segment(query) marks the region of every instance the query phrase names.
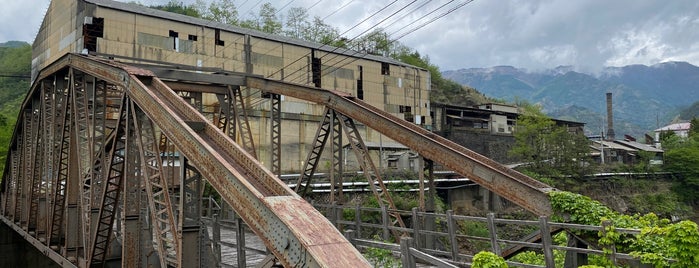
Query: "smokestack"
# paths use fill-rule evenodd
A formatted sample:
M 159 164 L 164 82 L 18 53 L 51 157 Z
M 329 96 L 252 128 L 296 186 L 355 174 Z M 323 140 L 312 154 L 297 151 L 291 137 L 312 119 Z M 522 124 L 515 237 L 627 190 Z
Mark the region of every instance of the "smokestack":
M 613 93 L 610 92 L 606 93 L 607 114 L 607 125 L 608 123 L 607 130 L 607 140 L 614 140 L 615 136 L 613 124 L 612 100 L 612 94 Z

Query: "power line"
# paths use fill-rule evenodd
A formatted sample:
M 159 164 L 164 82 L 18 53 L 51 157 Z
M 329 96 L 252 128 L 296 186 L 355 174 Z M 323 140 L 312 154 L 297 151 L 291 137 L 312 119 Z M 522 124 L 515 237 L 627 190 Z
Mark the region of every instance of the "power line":
M 364 34 L 377 27 L 387 20 L 404 10 L 404 9 L 418 1 L 414 0 L 382 20 L 375 24 L 374 26 L 370 27 L 361 33 L 358 34 L 349 41 L 355 40 Z M 329 60 L 331 60 L 339 56 L 340 55 L 335 55 L 334 57 Z M 321 59 L 323 58 L 322 56 Z
M 399 0 L 395 0 L 390 3 L 374 13 L 353 26 L 349 29 L 339 35 L 340 37 L 350 31 L 362 24 L 364 22 L 378 14 L 384 10 L 397 2 Z M 267 76 L 268 78 L 275 75 L 280 72 L 284 69 L 294 64 L 305 57 L 311 54 L 312 53 L 308 53 L 296 60 L 284 66 L 280 69 L 273 73 Z M 335 47 L 334 49 L 329 52 L 329 53 L 333 53 L 339 49 L 339 47 Z M 297 70 L 290 74 L 291 76 L 300 70 Z M 324 43 L 320 48 L 326 46 Z
M 321 20 L 325 21 L 327 18 L 333 15 L 345 7 L 354 2 L 354 0 L 352 0 L 347 3 L 343 5 L 334 11 L 322 18 Z
M 429 12 L 417 19 L 412 21 L 411 23 L 405 25 L 399 29 L 389 34 L 389 36 L 401 31 L 406 28 L 409 27 L 415 23 L 437 11 L 445 6 L 449 5 L 450 4 L 456 0 L 450 0 L 450 1 Z
M 433 22 L 459 9 L 469 3 L 473 2 L 473 0 L 469 0 L 454 7 L 453 7 L 446 12 L 439 15 L 420 25 L 401 35 L 394 40 L 396 40 L 400 39 L 405 36 L 412 33 Z
M 467 1 L 456 6 L 443 13 L 416 27 L 396 38 L 389 41 L 388 44 L 392 44 L 392 43 L 396 42 L 403 37 L 425 26 L 432 23 L 437 20 L 470 3 L 474 0 L 467 0 Z M 358 57 L 354 57 L 356 55 L 362 52 L 356 52 L 351 56 L 355 58 L 354 59 L 342 65 L 336 67 L 325 73 L 327 74 L 331 73 L 343 67 L 352 63 L 369 55 L 369 53 L 361 53 L 365 55 Z M 438 8 L 436 9 L 441 9 L 444 5 Z
M 319 4 L 322 0 L 319 0 L 316 2 L 307 9 L 306 8 L 307 13 L 309 11 L 314 7 Z
M 408 16 L 409 15 L 420 9 L 421 9 L 432 1 L 433 0 L 427 0 L 426 2 L 418 6 L 414 9 L 404 15 L 392 22 L 392 23 L 396 23 L 402 20 Z
M 277 10 L 274 14 L 275 16 L 280 12 L 287 7 L 296 0 L 290 0 L 289 2 Z

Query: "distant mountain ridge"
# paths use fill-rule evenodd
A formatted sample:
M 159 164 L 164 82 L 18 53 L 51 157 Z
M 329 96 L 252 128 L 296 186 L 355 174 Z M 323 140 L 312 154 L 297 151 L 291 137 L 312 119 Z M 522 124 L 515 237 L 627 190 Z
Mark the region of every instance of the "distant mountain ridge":
M 534 72 L 510 66 L 497 66 L 489 68 L 472 68 L 441 72 L 444 77 L 476 89 L 489 97 L 513 102 L 520 100 L 541 104 L 547 114 L 555 118 L 577 121 L 586 123 L 586 130 L 591 134 L 599 134 L 606 125 L 606 93 L 610 91 L 613 95 L 614 128 L 617 136 L 630 135 L 639 137 L 678 117 L 680 110 L 689 106 L 699 100 L 699 67 L 686 62 L 666 62 L 650 66 L 640 65 L 632 65 L 620 67 L 609 67 L 597 74 L 577 72 L 570 66 L 562 66 L 552 69 Z
M 28 43 L 21 41 L 6 41 L 8 42 L 0 43 L 0 47 L 7 47 L 12 48 L 21 47 L 26 45 L 30 45 Z

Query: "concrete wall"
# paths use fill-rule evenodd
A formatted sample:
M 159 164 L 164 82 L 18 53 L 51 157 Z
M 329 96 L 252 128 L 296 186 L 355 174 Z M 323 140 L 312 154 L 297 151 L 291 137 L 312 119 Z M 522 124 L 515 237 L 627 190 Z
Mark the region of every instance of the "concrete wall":
M 44 255 L 20 236 L 4 223 L 0 222 L 0 267 L 13 267 L 17 268 L 24 267 L 46 267 L 50 268 L 55 267 L 61 267 Z
M 478 132 L 467 130 L 460 130 L 455 128 L 449 132 L 445 133 L 447 139 L 451 140 L 467 148 L 496 161 L 502 163 L 512 163 L 516 160 L 508 156 L 508 152 L 514 145 L 514 136 L 508 135 L 495 135 L 488 132 Z

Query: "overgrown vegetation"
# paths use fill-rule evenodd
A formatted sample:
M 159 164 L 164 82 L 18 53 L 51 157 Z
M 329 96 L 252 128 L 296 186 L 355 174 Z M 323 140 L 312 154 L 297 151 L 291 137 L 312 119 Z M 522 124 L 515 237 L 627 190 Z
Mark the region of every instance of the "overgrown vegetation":
M 477 268 L 507 268 L 508 266 L 503 258 L 491 252 L 486 251 L 482 251 L 475 255 L 473 259 L 472 267 Z
M 519 105 L 522 111 L 517 121 L 516 129 L 514 133 L 515 143 L 509 153 L 513 156 L 517 157 L 523 162 L 527 164 L 522 167 L 527 171 L 546 176 L 574 175 L 581 176 L 588 172 L 592 164 L 589 158 L 589 140 L 581 134 L 570 133 L 566 126 L 559 126 L 542 112 L 539 106 L 524 103 Z
M 614 246 L 618 252 L 628 252 L 632 255 L 639 258 L 644 263 L 652 264 L 657 267 L 692 267 L 699 262 L 699 230 L 696 223 L 687 220 L 675 223 L 671 223 L 668 219 L 661 219 L 652 213 L 644 215 L 623 215 L 614 211 L 598 202 L 592 200 L 588 197 L 564 191 L 555 191 L 550 193 L 550 198 L 553 209 L 564 219 L 568 222 L 590 225 L 601 225 L 606 222 L 604 231 L 598 232 L 599 244 L 605 247 L 605 252 L 610 254 L 610 246 Z M 616 231 L 617 228 L 632 228 L 641 230 L 641 234 L 636 236 L 622 234 Z M 606 267 L 614 267 L 614 264 L 606 259 L 602 259 L 604 263 L 599 264 Z
M 699 205 L 699 120 L 694 117 L 691 121 L 692 127 L 689 132 L 688 137 L 684 138 L 680 137 L 669 132 L 661 136 L 661 140 L 665 153 L 665 160 L 664 169 L 673 173 L 675 181 L 674 191 L 686 202 L 694 206 Z

